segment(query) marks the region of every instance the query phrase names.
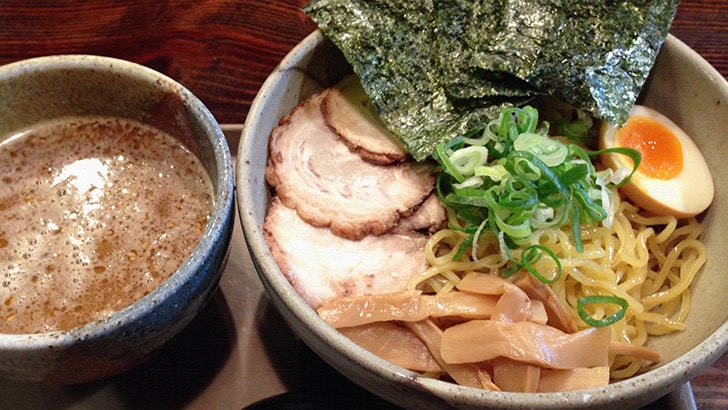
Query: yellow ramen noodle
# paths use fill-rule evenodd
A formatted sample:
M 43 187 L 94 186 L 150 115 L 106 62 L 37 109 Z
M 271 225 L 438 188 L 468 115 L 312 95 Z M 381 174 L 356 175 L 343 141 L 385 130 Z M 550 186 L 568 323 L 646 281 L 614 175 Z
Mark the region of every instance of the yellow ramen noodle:
M 623 201 L 618 204 L 615 220 L 610 228 L 599 225 L 582 227 L 583 252 L 577 252 L 570 225 L 561 229 L 537 230 L 532 240 L 551 249 L 560 259 L 563 271 L 560 279 L 550 285 L 557 297 L 580 327 L 587 328 L 577 314 L 577 299 L 589 295 L 612 295 L 628 300 L 629 307 L 623 319 L 612 325 L 612 340 L 645 345 L 649 335 L 660 335 L 683 329 L 690 306 L 690 284 L 707 259 L 706 249 L 699 239 L 702 227 L 695 218 L 680 221 L 672 216 L 644 216 L 633 204 Z M 421 288 L 438 292 L 450 292 L 465 273 L 476 271 L 498 275 L 508 262 L 501 254 L 497 238 L 489 231 L 482 234 L 474 253 L 466 252 L 465 257 L 458 261 L 452 260 L 465 237 L 463 233 L 448 228 L 432 236 L 427 245 L 427 254 L 431 268 L 424 274 L 412 280 L 409 285 L 410 289 Z M 610 375 L 612 379 L 627 378 L 637 373 L 644 364 L 643 359 L 617 355 L 611 358 Z M 534 267 L 547 277 L 555 277 L 556 267 L 551 258 L 542 258 Z M 588 306 L 589 313 L 596 319 L 614 314 L 600 306 Z

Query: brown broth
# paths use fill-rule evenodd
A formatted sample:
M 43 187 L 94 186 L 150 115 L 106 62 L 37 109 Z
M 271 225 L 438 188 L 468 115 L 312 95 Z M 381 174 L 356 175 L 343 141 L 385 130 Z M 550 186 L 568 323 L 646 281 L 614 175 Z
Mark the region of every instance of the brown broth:
M 173 137 L 157 129 L 132 121 L 115 118 L 93 117 L 50 122 L 14 136 L 0 144 L 0 333 L 36 333 L 57 330 L 68 330 L 93 321 L 101 320 L 133 303 L 155 289 L 177 270 L 198 243 L 212 211 L 213 200 L 211 180 L 199 160 Z

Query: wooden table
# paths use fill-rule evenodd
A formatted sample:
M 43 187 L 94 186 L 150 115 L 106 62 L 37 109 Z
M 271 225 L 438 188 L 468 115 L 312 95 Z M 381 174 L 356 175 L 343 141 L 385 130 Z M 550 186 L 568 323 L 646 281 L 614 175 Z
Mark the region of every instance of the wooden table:
M 307 0 L 122 0 L 111 2 L 99 0 L 4 0 L 0 5 L 0 64 L 41 55 L 73 53 L 99 54 L 134 61 L 162 72 L 179 81 L 205 102 L 221 124 L 232 124 L 227 128 L 235 132 L 244 121 L 252 101 L 266 77 L 290 49 L 316 27 L 300 10 Z M 27 407 L 46 408 L 103 404 L 111 394 L 121 401 L 118 407 L 143 407 L 154 402 L 160 407 L 240 408 L 258 399 L 295 385 L 286 374 L 280 375 L 266 387 L 265 372 L 289 368 L 284 363 L 296 354 L 282 350 L 268 354 L 268 364 L 254 365 L 245 373 L 228 369 L 233 358 L 241 363 L 260 359 L 261 349 L 274 349 L 296 341 L 274 313 L 269 311 L 259 286 L 224 277 L 220 296 L 177 341 L 150 364 L 114 380 L 52 390 L 15 383 L 0 384 L 0 408 L 9 403 L 6 396 L 22 394 Z M 699 53 L 723 75 L 728 77 L 728 3 L 723 0 L 685 0 L 680 4 L 671 32 Z M 728 408 L 728 358 L 728 353 L 691 383 L 700 409 Z M 254 301 L 246 299 L 239 303 L 255 310 L 248 312 L 224 312 L 238 301 L 240 286 L 249 286 L 256 294 Z M 228 330 L 237 340 L 209 337 L 203 342 L 198 341 L 226 326 L 238 327 Z M 255 331 L 263 334 L 245 346 L 240 345 L 253 323 L 257 324 Z M 252 268 L 234 263 L 230 270 L 238 269 L 254 281 Z M 235 374 L 236 385 L 226 385 L 222 373 Z M 168 363 L 181 360 L 175 349 L 187 351 L 186 363 Z M 143 377 L 170 379 L 166 382 L 147 382 L 136 380 Z M 239 249 L 237 257 L 241 260 L 247 257 L 244 249 Z M 191 369 L 203 374 L 186 375 Z M 237 319 L 224 320 L 227 313 Z M 256 321 L 244 319 L 255 315 Z

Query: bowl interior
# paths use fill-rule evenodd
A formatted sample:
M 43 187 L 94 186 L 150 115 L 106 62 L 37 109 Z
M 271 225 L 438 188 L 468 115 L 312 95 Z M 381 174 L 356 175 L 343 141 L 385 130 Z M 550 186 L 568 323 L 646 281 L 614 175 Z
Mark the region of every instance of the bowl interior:
M 219 171 L 214 164 L 227 160 L 216 145 L 222 133 L 215 128 L 216 123 L 204 106 L 181 85 L 147 68 L 128 62 L 104 57 L 71 55 L 43 57 L 22 61 L 5 66 L 0 72 L 0 139 L 10 136 L 16 132 L 45 120 L 73 116 L 99 115 L 126 118 L 154 126 L 178 138 L 201 159 L 214 182 L 218 182 L 217 175 Z
M 519 408 L 636 407 L 657 399 L 693 377 L 719 357 L 728 347 L 728 310 L 722 308 L 721 302 L 728 289 L 724 270 L 728 263 L 728 254 L 722 251 L 721 233 L 728 217 L 725 207 L 728 187 L 717 183 L 715 200 L 704 216 L 703 241 L 708 245 L 709 259 L 693 286 L 693 305 L 685 331 L 654 339 L 650 344 L 661 352 L 664 360 L 659 367 L 645 374 L 601 388 L 577 392 L 541 394 L 489 393 L 424 378 L 388 363 L 356 346 L 327 325 L 297 294 L 279 270 L 264 241 L 261 229 L 269 196 L 263 173 L 267 158 L 267 137 L 283 115 L 313 92 L 333 84 L 351 69 L 339 51 L 317 30 L 303 40 L 280 64 L 267 80 L 253 103 L 243 131 L 237 162 L 238 204 L 246 240 L 262 281 L 273 301 L 289 324 L 310 347 L 344 375 L 378 395 L 390 401 L 428 407 L 446 404 L 474 408 Z M 659 56 L 655 67 L 641 97 L 642 102 L 663 112 L 684 128 L 701 148 L 712 170 L 715 181 L 720 181 L 728 171 L 728 165 L 722 158 L 722 149 L 725 144 L 728 113 L 728 82 L 698 55 L 674 37 L 669 36 Z
M 114 116 L 138 121 L 158 128 L 177 138 L 200 159 L 212 181 L 215 198 L 215 208 L 200 245 L 216 241 L 221 232 L 229 232 L 228 221 L 234 201 L 234 176 L 231 156 L 225 137 L 214 118 L 201 101 L 178 83 L 155 71 L 130 62 L 110 58 L 84 55 L 66 55 L 34 58 L 7 65 L 0 70 L 0 141 L 22 130 L 47 120 L 75 116 Z M 200 246 L 194 252 L 203 257 L 207 252 L 207 248 Z
M 115 313 L 109 319 L 90 323 L 70 331 L 30 335 L 0 335 L 0 374 L 15 378 L 67 383 L 93 379 L 120 371 L 144 359 L 154 349 L 168 340 L 186 325 L 216 289 L 232 233 L 234 211 L 234 174 L 231 154 L 221 129 L 208 109 L 183 86 L 155 71 L 133 63 L 111 58 L 81 55 L 41 57 L 13 63 L 0 68 L 0 141 L 41 122 L 58 118 L 78 116 L 114 116 L 138 121 L 158 128 L 177 138 L 200 159 L 213 184 L 214 208 L 199 243 L 177 271 L 158 288 L 130 306 Z
M 661 351 L 665 363 L 677 358 L 709 338 L 714 332 L 717 351 L 725 350 L 728 337 L 728 311 L 720 307 L 728 286 L 721 278 L 725 276 L 728 256 L 722 249 L 722 234 L 726 233 L 722 227 L 728 220 L 728 189 L 720 183 L 728 174 L 728 167 L 721 155 L 728 138 L 728 82 L 700 56 L 674 37 L 670 37 L 661 52 L 641 98 L 641 103 L 656 108 L 682 127 L 696 142 L 710 167 L 716 186 L 714 202 L 702 217 L 703 229 L 702 241 L 707 245 L 709 257 L 702 271 L 692 284 L 692 306 L 685 331 L 654 338 L 652 345 Z M 690 358 L 695 361 L 704 353 L 710 355 L 706 349 L 701 349 Z M 699 185 L 703 181 L 693 181 Z

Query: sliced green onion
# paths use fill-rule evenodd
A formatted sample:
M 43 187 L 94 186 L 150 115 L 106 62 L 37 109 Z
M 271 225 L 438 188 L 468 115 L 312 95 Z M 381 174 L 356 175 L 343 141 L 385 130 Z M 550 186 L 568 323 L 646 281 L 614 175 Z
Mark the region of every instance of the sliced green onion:
M 441 163 L 447 173 L 457 180 L 457 182 L 462 183 L 466 178 L 460 173 L 455 165 L 450 161 L 449 156 L 446 151 L 444 145 L 439 144 L 436 148 L 436 153 L 438 161 Z
M 583 225 L 599 222 L 609 223 L 614 213 L 607 190 L 625 183 L 625 173 L 597 173 L 591 160 L 597 155 L 608 152 L 626 155 L 633 159 L 635 172 L 641 158 L 636 150 L 621 148 L 590 152 L 576 144 L 566 144 L 548 135 L 549 123 L 539 121 L 538 111 L 531 106 L 502 108 L 498 118 L 471 130 L 463 135 L 437 147 L 434 157 L 440 164 L 436 187 L 437 193 L 443 203 L 453 211 L 458 222 L 456 228 L 468 235 L 459 247 L 456 257 L 460 258 L 470 248 L 475 256 L 478 240 L 484 229 L 491 230 L 498 239 L 502 255 L 512 263 L 501 273 L 506 276 L 524 268 L 544 283 L 555 282 L 542 276 L 533 266 L 545 254 L 553 259 L 558 269 L 557 278 L 561 276 L 561 265 L 557 256 L 545 246 L 531 244 L 532 230 L 550 227 L 559 228 L 570 223 L 577 251 L 584 252 L 581 231 Z M 583 138 L 589 135 L 591 119 L 581 112 L 575 124 L 556 122 L 557 127 L 568 131 L 571 137 Z M 522 247 L 520 260 L 515 259 L 510 250 Z
M 591 125 L 583 122 L 573 122 L 569 123 L 564 120 L 558 120 L 555 124 L 558 134 L 564 136 L 568 139 L 572 141 L 578 142 L 582 142 L 586 140 L 589 136 L 589 129 Z
M 509 159 L 522 158 L 526 158 L 527 159 L 540 170 L 542 178 L 542 184 L 548 184 L 555 189 L 554 193 L 558 193 L 558 195 L 539 196 L 539 199 L 547 205 L 556 207 L 564 204 L 570 196 L 570 192 L 562 182 L 556 173 L 549 167 L 532 154 L 527 152 L 519 151 L 514 151 L 509 157 Z M 510 172 L 515 173 L 517 168 L 506 166 L 506 167 Z
M 572 185 L 585 178 L 589 177 L 589 171 L 588 166 L 582 163 L 577 163 L 565 168 L 565 170 L 560 174 L 559 179 L 561 183 L 565 186 Z
M 590 152 L 589 157 L 594 157 L 604 153 L 614 153 L 627 156 L 632 160 L 633 164 L 633 168 L 629 175 L 625 178 L 619 183 L 614 185 L 613 187 L 616 188 L 620 187 L 629 182 L 629 181 L 633 175 L 637 170 L 641 161 L 641 153 L 635 149 L 627 147 L 614 147 Z
M 493 182 L 498 182 L 506 178 L 509 174 L 508 172 L 502 164 L 495 164 L 493 165 L 476 167 L 474 171 L 474 176 L 489 177 Z
M 566 145 L 557 140 L 542 134 L 528 132 L 520 134 L 515 140 L 513 144 L 514 149 L 518 151 L 525 151 L 533 153 L 534 155 L 547 165 L 552 167 L 559 165 L 564 162 L 569 151 Z
M 452 152 L 448 157 L 449 161 L 458 173 L 464 177 L 468 177 L 474 175 L 475 168 L 486 164 L 488 157 L 488 149 L 483 146 L 467 146 Z
M 480 207 L 488 207 L 488 198 L 484 196 L 467 195 L 463 195 L 451 193 L 446 196 L 447 201 L 452 204 L 457 204 L 473 206 Z
M 582 297 L 577 300 L 577 311 L 581 319 L 590 326 L 595 327 L 601 327 L 608 326 L 617 322 L 624 317 L 628 306 L 627 300 L 615 296 L 605 295 L 591 295 L 589 296 Z M 586 310 L 586 306 L 598 304 L 613 304 L 621 307 L 618 311 L 611 315 L 598 320 L 593 318 Z
M 578 184 L 572 188 L 573 197 L 577 200 L 588 218 L 584 222 L 600 221 L 607 217 L 606 211 L 590 197 L 588 190 L 582 186 Z
M 531 227 L 528 219 L 518 222 L 512 223 L 497 215 L 495 221 L 499 229 L 511 238 L 514 239 L 523 239 L 529 237 L 531 234 Z
M 530 255 L 525 262 L 521 259 L 525 269 L 528 271 L 541 282 L 547 284 L 552 284 L 559 280 L 562 274 L 562 266 L 560 261 L 556 254 L 550 249 L 542 245 L 536 244 L 524 249 L 523 253 L 530 254 L 538 254 L 538 258 Z M 557 269 L 557 273 L 555 277 L 551 279 L 545 277 L 530 265 L 537 261 L 544 253 L 550 257 L 555 262 Z M 542 253 L 538 253 L 539 250 Z
M 472 235 L 467 236 L 465 240 L 462 242 L 457 251 L 454 257 L 456 261 L 458 259 L 464 255 L 467 250 L 468 249 L 473 247 L 473 243 L 475 239 L 476 239 L 474 234 L 470 234 Z
M 589 153 L 579 146 L 572 143 L 569 147 L 569 153 L 574 156 L 580 159 L 582 164 L 583 164 L 587 167 L 589 176 L 593 176 L 596 172 L 595 168 L 591 160 Z
M 523 268 L 535 277 L 541 282 L 545 284 L 552 284 L 559 280 L 562 274 L 562 266 L 560 261 L 556 254 L 551 249 L 539 244 L 536 244 L 525 247 L 522 252 L 520 260 L 514 258 L 509 250 L 506 251 L 508 257 L 513 263 L 502 272 L 502 277 L 509 277 Z M 544 253 L 553 260 L 557 268 L 557 273 L 555 277 L 551 279 L 546 278 L 532 266 L 543 256 Z
M 475 127 L 468 131 L 463 137 L 463 141 L 469 145 L 478 146 L 483 146 L 489 142 L 494 140 L 491 134 L 487 132 L 487 126 L 485 127 Z
M 476 188 L 482 186 L 485 181 L 482 177 L 475 175 L 469 177 L 461 183 L 452 184 L 456 189 Z
M 575 247 L 578 253 L 582 253 L 584 248 L 583 247 L 583 243 L 581 238 L 580 207 L 575 205 L 572 210 L 573 211 L 572 216 L 572 233 L 574 237 Z
M 531 181 L 536 181 L 541 178 L 542 172 L 540 168 L 535 164 L 531 158 L 527 158 L 515 155 L 512 154 L 521 153 L 521 151 L 516 151 L 509 155 L 510 162 L 506 163 L 510 165 L 510 170 L 513 175 L 521 177 Z

